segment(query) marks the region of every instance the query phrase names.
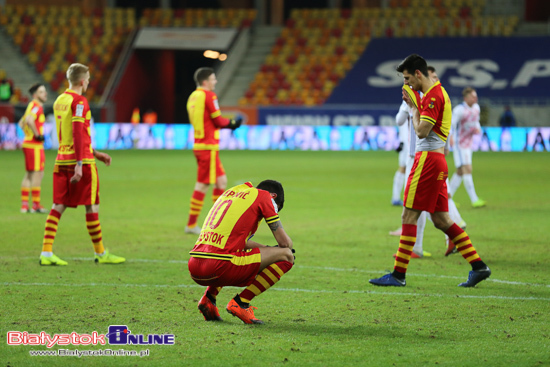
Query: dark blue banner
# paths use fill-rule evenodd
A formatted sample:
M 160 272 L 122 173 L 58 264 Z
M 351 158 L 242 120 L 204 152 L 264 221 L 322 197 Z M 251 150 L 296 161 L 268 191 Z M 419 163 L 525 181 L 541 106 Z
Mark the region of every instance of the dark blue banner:
M 398 103 L 402 100 L 400 88 L 403 84 L 403 76 L 396 72 L 396 66 L 409 54 L 416 53 L 425 58 L 429 64 L 435 67 L 442 84 L 452 98 L 460 98 L 463 87 L 476 87 L 479 97 L 500 98 L 548 98 L 550 94 L 548 87 L 550 83 L 550 37 L 479 37 L 477 38 L 427 38 L 373 39 L 352 69 L 334 90 L 326 103 L 331 104 L 381 104 Z
M 397 113 L 401 102 L 398 100 L 392 104 L 396 107 L 386 109 L 382 108 L 371 109 L 365 108 L 332 108 L 318 107 L 314 108 L 302 107 L 258 107 L 258 124 L 262 125 L 285 126 L 387 126 L 395 126 L 395 116 Z

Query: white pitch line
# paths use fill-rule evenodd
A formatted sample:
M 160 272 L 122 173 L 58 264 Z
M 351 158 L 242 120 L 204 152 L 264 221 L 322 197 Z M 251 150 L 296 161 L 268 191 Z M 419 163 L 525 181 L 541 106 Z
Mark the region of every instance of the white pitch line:
M 381 274 L 384 273 L 380 271 L 366 270 L 354 268 L 347 268 L 325 267 L 313 266 L 295 265 L 296 268 L 318 270 L 344 272 L 353 272 L 369 274 Z M 502 280 L 490 278 L 485 281 L 505 284 L 523 286 L 541 286 L 550 288 L 550 284 L 530 283 Z M 127 259 L 127 262 L 154 263 L 164 263 L 187 264 L 189 261 L 181 260 L 165 260 L 143 259 Z M 407 273 L 407 276 L 420 277 L 429 277 L 464 280 L 464 277 L 433 274 L 427 274 Z M 83 261 L 92 261 L 92 258 L 82 257 L 74 257 L 72 258 L 65 258 L 66 260 Z M 36 257 L 22 257 L 18 259 L 36 259 Z M 18 257 L 0 257 L 0 259 L 14 258 Z
M 386 295 L 423 297 L 454 298 L 488 299 L 511 300 L 542 301 L 550 301 L 550 298 L 534 297 L 514 297 L 486 295 L 468 295 L 446 294 L 431 294 L 421 293 L 399 292 L 370 291 L 352 290 L 339 291 L 327 290 L 306 289 L 294 288 L 281 288 L 275 287 L 271 290 L 291 292 L 312 293 L 339 294 L 349 293 L 350 294 L 367 294 Z M 86 283 L 78 284 L 56 283 L 43 283 L 5 282 L 1 285 L 8 286 L 53 286 L 57 287 L 61 286 L 70 287 L 93 287 L 97 286 L 128 287 L 151 288 L 204 288 L 203 286 L 197 285 L 191 285 L 181 284 L 177 285 L 157 284 L 148 284 L 106 283 Z

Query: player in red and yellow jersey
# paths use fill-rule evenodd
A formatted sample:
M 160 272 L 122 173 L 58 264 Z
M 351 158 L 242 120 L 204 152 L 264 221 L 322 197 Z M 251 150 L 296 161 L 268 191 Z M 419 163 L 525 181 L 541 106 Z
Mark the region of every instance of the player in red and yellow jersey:
M 199 234 L 201 229 L 197 225 L 197 220 L 204 204 L 204 198 L 209 186 L 214 183 L 212 198 L 213 203 L 223 193 L 227 185 L 227 177 L 219 157 L 219 129 L 224 128 L 237 129 L 241 124 L 243 120 L 239 117 L 233 120 L 222 117 L 217 97 L 214 91 L 217 80 L 213 69 L 204 67 L 198 69 L 194 75 L 197 88 L 190 96 L 187 103 L 187 109 L 190 121 L 194 129 L 194 142 L 193 151 L 198 164 L 197 181 L 191 198 L 190 211 L 185 233 Z
M 444 154 L 444 148 L 451 125 L 452 108 L 449 97 L 439 81 L 434 81 L 429 78 L 427 62 L 421 57 L 412 53 L 397 68 L 398 72 L 403 73 L 405 84 L 403 91 L 403 99 L 413 111 L 413 126 L 419 141 L 417 142 L 415 159 L 410 173 L 405 191 L 404 206 L 402 217 L 402 232 L 394 266 L 394 271 L 380 278 L 370 280 L 371 284 L 382 286 L 406 286 L 405 275 L 416 240 L 417 222 L 422 211 L 430 212 L 435 227 L 443 231 L 455 244 L 457 249 L 472 267 L 467 281 L 458 285 L 465 287 L 473 287 L 491 275 L 491 271 L 478 255 L 466 232 L 451 220 L 448 211 L 448 201 L 446 179 L 448 175 L 448 169 Z M 424 97 L 420 100 L 417 92 L 422 92 Z
M 281 276 L 292 268 L 294 261 L 292 241 L 283 228 L 278 213 L 284 206 L 284 190 L 279 182 L 272 180 L 264 180 L 255 188 L 250 182 L 230 188 L 219 197 L 205 219 L 202 230 L 194 247 L 190 253 L 191 257 L 188 266 L 192 278 L 196 283 L 208 287 L 198 306 L 206 321 L 221 321 L 216 304 L 216 297 L 223 286 L 248 287 L 234 298 L 227 304 L 227 311 L 248 324 L 260 324 L 264 322 L 255 318 L 253 309 L 249 304 L 254 297 L 264 292 L 280 280 Z M 251 240 L 263 218 L 268 225 L 279 245 L 275 247 L 264 246 Z
M 68 68 L 67 77 L 69 81 L 69 89 L 59 96 L 54 103 L 54 112 L 59 143 L 58 153 L 54 167 L 53 198 L 54 203 L 46 221 L 40 265 L 67 265 L 67 262 L 53 254 L 52 249 L 60 218 L 67 207 L 76 207 L 80 205 L 85 205 L 86 211 L 86 225 L 94 247 L 96 263 L 123 263 L 125 259 L 109 253 L 103 246 L 101 227 L 98 217 L 99 205 L 99 181 L 95 161 L 95 157 L 109 166 L 112 158 L 107 154 L 96 151 L 92 148 L 90 129 L 91 114 L 87 99 L 82 95 L 87 89 L 90 77 L 89 68 L 84 65 L 76 63 Z
M 32 99 L 19 123 L 25 135 L 22 146 L 25 159 L 26 172 L 21 185 L 21 212 L 25 213 L 29 212 L 34 213 L 44 213 L 47 211 L 40 205 L 41 183 L 44 173 L 45 158 L 43 145 L 44 139 L 44 128 L 45 116 L 43 110 L 43 104 L 47 99 L 47 92 L 45 86 L 39 82 L 30 87 L 29 92 Z M 29 209 L 29 194 L 32 194 L 32 207 Z

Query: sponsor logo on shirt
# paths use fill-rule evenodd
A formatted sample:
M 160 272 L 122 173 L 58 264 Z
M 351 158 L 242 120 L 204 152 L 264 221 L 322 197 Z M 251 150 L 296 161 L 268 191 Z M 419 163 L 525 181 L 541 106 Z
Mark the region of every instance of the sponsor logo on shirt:
M 78 117 L 83 117 L 84 106 L 80 104 L 76 106 L 76 111 L 75 115 Z

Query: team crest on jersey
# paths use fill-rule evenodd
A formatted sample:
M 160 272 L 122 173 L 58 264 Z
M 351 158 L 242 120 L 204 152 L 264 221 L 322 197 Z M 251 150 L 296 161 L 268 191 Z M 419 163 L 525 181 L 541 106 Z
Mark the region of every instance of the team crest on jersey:
M 434 108 L 434 102 L 433 101 L 427 106 L 432 109 Z

